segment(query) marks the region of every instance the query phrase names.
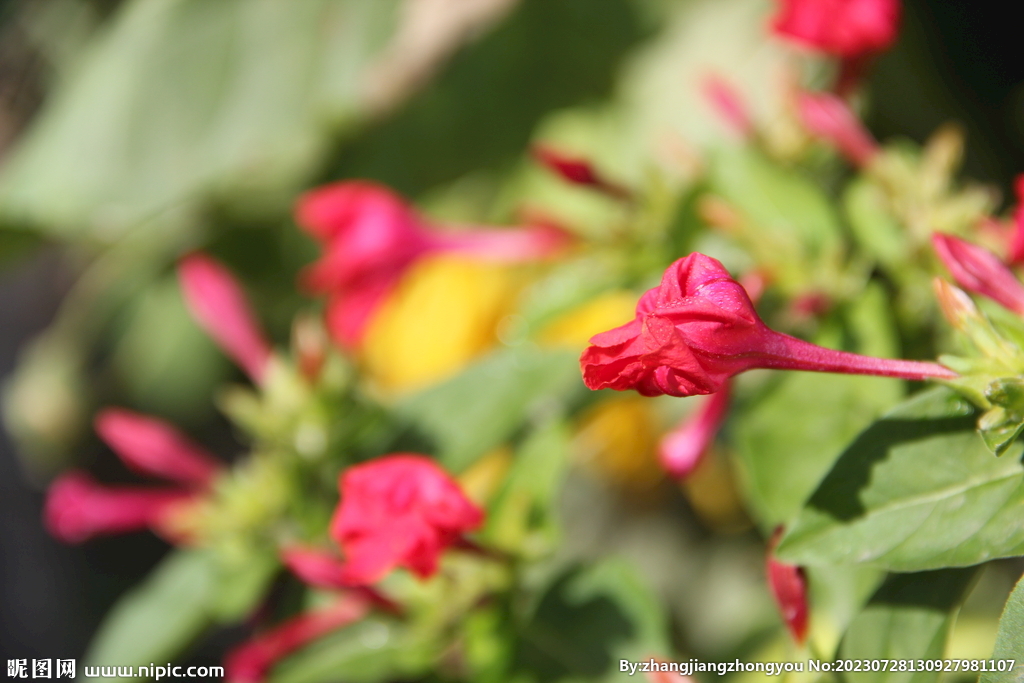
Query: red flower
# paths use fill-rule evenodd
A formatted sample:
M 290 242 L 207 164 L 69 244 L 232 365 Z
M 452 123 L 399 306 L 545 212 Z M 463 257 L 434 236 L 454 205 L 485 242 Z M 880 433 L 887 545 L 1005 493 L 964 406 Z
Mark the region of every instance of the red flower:
M 774 550 L 782 534 L 782 529 L 778 528 L 770 541 L 766 561 L 766 571 L 769 588 L 790 633 L 798 644 L 802 644 L 806 639 L 809 613 L 807 581 L 805 573 L 802 567 L 782 563 L 775 559 Z
M 423 579 L 436 572 L 439 557 L 445 549 L 459 541 L 463 533 L 479 528 L 484 513 L 469 500 L 447 473 L 428 457 L 414 454 L 394 454 L 348 469 L 340 478 L 341 501 L 332 521 L 330 532 L 345 553 L 345 582 L 351 584 L 368 584 L 377 581 L 397 566 L 404 566 Z
M 228 653 L 225 660 L 225 679 L 231 683 L 261 683 L 275 662 L 314 640 L 363 618 L 371 607 L 371 600 L 364 595 L 355 592 L 345 594 L 330 606 L 321 610 L 302 613 L 240 645 Z
M 725 382 L 719 391 L 706 398 L 694 413 L 690 415 L 673 430 L 664 436 L 659 443 L 659 459 L 668 474 L 677 479 L 683 479 L 690 475 L 698 466 L 712 443 L 728 411 L 730 400 L 729 382 Z
M 214 340 L 249 376 L 256 383 L 261 383 L 272 352 L 241 287 L 230 272 L 218 262 L 204 254 L 196 253 L 182 259 L 178 268 L 179 279 L 188 308 L 198 323 Z
M 580 358 L 584 381 L 590 389 L 635 390 L 646 396 L 665 394 L 676 396 L 715 393 L 729 377 L 748 369 L 767 368 L 877 375 L 912 379 L 957 377 L 955 373 L 935 363 L 873 358 L 824 348 L 769 329 L 758 316 L 745 290 L 717 260 L 695 252 L 669 266 L 660 285 L 641 296 L 634 321 L 595 336 Z
M 900 0 L 780 0 L 779 9 L 772 22 L 772 29 L 776 35 L 794 42 L 801 46 L 842 58 L 854 58 L 884 51 L 892 45 L 897 37 L 901 11 Z
M 864 168 L 872 161 L 879 151 L 878 144 L 842 99 L 828 93 L 801 93 L 798 97 L 797 105 L 799 114 L 803 124 L 810 133 L 830 143 L 857 168 Z
M 307 290 L 328 295 L 327 327 L 334 340 L 348 349 L 358 346 L 372 314 L 396 285 L 404 271 L 418 258 L 433 252 L 454 252 L 499 262 L 513 262 L 543 258 L 563 248 L 568 242 L 567 234 L 546 224 L 518 229 L 477 229 L 454 231 L 437 231 L 397 195 L 385 187 L 367 181 L 346 181 L 331 184 L 309 191 L 297 200 L 295 221 L 320 243 L 323 249 L 322 257 L 303 273 L 302 282 Z
M 129 486 L 103 486 L 83 472 L 73 471 L 63 475 L 50 484 L 44 508 L 44 522 L 53 536 L 67 543 L 79 543 L 98 535 L 119 534 L 149 528 L 164 536 L 175 536 L 174 530 L 167 524 L 169 514 L 182 505 L 198 500 L 222 468 L 214 458 L 168 423 L 122 409 L 106 409 L 95 419 L 95 430 L 128 467 L 138 472 L 176 482 L 179 486 L 160 488 Z
M 977 294 L 990 298 L 1006 308 L 1024 316 L 1024 287 L 996 255 L 981 247 L 952 236 L 935 232 L 932 237 L 933 245 L 939 257 L 961 287 Z

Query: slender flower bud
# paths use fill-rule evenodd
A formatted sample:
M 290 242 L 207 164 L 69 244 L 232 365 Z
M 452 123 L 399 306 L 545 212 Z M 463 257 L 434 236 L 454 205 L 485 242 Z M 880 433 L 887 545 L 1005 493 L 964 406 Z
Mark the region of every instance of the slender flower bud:
M 803 124 L 811 134 L 826 141 L 832 145 L 853 165 L 859 168 L 866 168 L 879 152 L 878 144 L 843 100 L 833 95 L 825 93 L 800 93 L 797 102 L 798 113 Z
M 361 585 L 373 583 L 398 566 L 404 566 L 422 579 L 435 574 L 441 552 L 460 541 L 463 533 L 477 529 L 483 521 L 483 512 L 465 496 L 454 480 L 433 461 L 425 456 L 406 453 L 387 456 L 347 469 L 340 478 L 341 501 L 331 522 L 330 533 L 343 550 L 345 557 L 345 581 Z
M 566 232 L 547 224 L 505 229 L 459 226 L 464 229 L 438 230 L 390 189 L 367 181 L 345 181 L 331 184 L 309 191 L 298 200 L 295 213 L 296 222 L 322 245 L 322 257 L 301 274 L 302 285 L 311 292 L 329 295 L 326 317 L 328 333 L 341 346 L 351 349 L 360 346 L 372 315 L 397 285 L 405 271 L 417 260 L 431 253 L 455 252 L 494 262 L 520 262 L 546 258 L 563 249 L 572 240 Z
M 154 476 L 195 487 L 206 488 L 222 468 L 219 462 L 204 449 L 190 440 L 167 422 L 119 408 L 109 408 L 99 413 L 94 423 L 95 431 L 111 448 L 128 467 L 141 474 Z
M 933 245 L 940 259 L 961 287 L 977 294 L 990 298 L 1006 308 L 1024 316 L 1024 287 L 996 255 L 981 247 L 952 236 L 935 232 L 932 237 Z
M 749 369 L 765 368 L 875 375 L 918 380 L 929 378 L 953 379 L 958 375 L 938 363 L 882 359 L 829 349 L 771 330 L 759 318 L 747 294 L 718 261 L 696 252 L 670 265 L 659 286 L 642 295 L 633 322 L 595 336 L 580 358 L 584 382 L 591 389 L 635 390 L 646 396 L 665 394 L 681 396 L 718 392 L 729 377 Z
M 225 680 L 231 683 L 262 683 L 273 665 L 282 658 L 315 640 L 363 618 L 369 612 L 371 605 L 368 598 L 358 593 L 347 593 L 327 608 L 300 614 L 242 644 L 228 653 L 225 659 Z
M 769 544 L 766 562 L 766 572 L 769 587 L 789 632 L 798 644 L 803 644 L 806 638 L 809 618 L 807 579 L 802 567 L 783 563 L 774 558 L 774 551 L 783 532 L 780 527 L 774 534 Z
M 663 437 L 659 445 L 659 457 L 662 465 L 670 476 L 677 479 L 685 479 L 696 469 L 711 445 L 727 413 L 730 402 L 730 392 L 729 383 L 725 382 L 719 391 L 703 399 L 701 405 L 672 431 Z
M 272 354 L 271 348 L 254 315 L 242 289 L 231 273 L 219 263 L 205 254 L 196 253 L 181 259 L 178 269 L 179 278 L 188 308 L 197 322 L 232 359 L 258 384 L 262 382 L 268 362 Z
M 609 181 L 599 174 L 588 160 L 567 155 L 546 145 L 535 145 L 532 149 L 533 157 L 543 166 L 569 183 L 589 187 L 620 199 L 629 197 L 629 191 L 622 187 Z
M 952 326 L 961 331 L 966 331 L 969 320 L 975 320 L 980 317 L 980 313 L 974 303 L 964 291 L 937 277 L 933 281 L 933 289 L 943 315 Z
M 846 59 L 853 59 L 879 53 L 888 49 L 896 41 L 900 22 L 901 6 L 899 0 L 779 0 L 779 9 L 772 21 L 772 30 L 777 36 L 795 43 L 801 47 Z
M 56 479 L 49 488 L 44 508 L 44 523 L 51 535 L 65 543 L 80 543 L 96 536 L 125 533 L 150 528 L 160 531 L 163 521 L 173 508 L 193 498 L 193 494 L 182 490 L 133 487 L 104 487 L 83 472 L 72 471 Z
M 752 139 L 755 134 L 755 129 L 747 106 L 739 92 L 726 80 L 716 75 L 706 77 L 703 83 L 703 94 L 706 100 L 726 127 L 743 139 Z

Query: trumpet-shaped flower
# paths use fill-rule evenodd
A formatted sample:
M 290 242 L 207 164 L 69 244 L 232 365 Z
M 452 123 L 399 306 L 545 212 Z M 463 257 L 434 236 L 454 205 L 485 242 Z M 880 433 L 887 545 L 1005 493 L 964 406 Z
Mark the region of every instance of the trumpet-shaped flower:
M 198 323 L 233 361 L 257 384 L 262 382 L 272 350 L 253 313 L 243 290 L 232 274 L 222 265 L 205 254 L 195 253 L 182 259 L 178 268 L 179 279 L 188 308 Z
M 1024 316 L 1024 286 L 996 255 L 981 247 L 952 236 L 935 232 L 932 237 L 933 245 L 940 259 L 961 287 L 967 290 L 994 300 L 1006 308 Z
M 368 584 L 377 581 L 397 566 L 404 566 L 423 579 L 435 574 L 441 553 L 448 547 L 460 541 L 463 534 L 479 527 L 483 519 L 483 512 L 465 496 L 454 480 L 432 460 L 424 456 L 406 453 L 387 456 L 348 469 L 340 479 L 341 501 L 331 523 L 330 533 L 343 550 L 345 557 L 345 581 L 352 584 Z
M 826 141 L 836 148 L 850 163 L 859 168 L 865 168 L 879 152 L 878 144 L 845 102 L 837 96 L 826 93 L 802 93 L 798 96 L 797 107 L 802 123 L 811 134 Z
M 766 571 L 769 588 L 790 633 L 798 644 L 802 644 L 806 639 L 809 613 L 808 604 L 808 592 L 806 575 L 802 567 L 779 562 L 774 555 L 774 550 L 782 534 L 781 528 L 775 532 L 769 544 L 766 562 Z
M 564 248 L 570 239 L 566 233 L 547 224 L 515 229 L 476 228 L 460 230 L 437 230 L 401 198 L 385 187 L 367 181 L 347 181 L 330 184 L 307 192 L 297 201 L 295 221 L 321 244 L 324 255 L 302 274 L 302 283 L 311 292 L 328 295 L 327 325 L 332 338 L 346 348 L 358 347 L 372 315 L 395 287 L 408 267 L 424 255 L 440 252 L 452 252 L 497 263 L 508 263 L 544 258 Z
M 1008 264 L 1017 265 L 1024 262 L 1024 173 L 1015 177 L 1014 188 L 1017 204 L 1014 212 L 1008 248 Z
M 900 0 L 780 0 L 778 11 L 772 21 L 772 29 L 775 34 L 806 48 L 843 58 L 855 58 L 884 51 L 892 45 L 898 34 L 901 11 Z
M 957 374 L 936 363 L 873 358 L 824 348 L 769 329 L 758 316 L 744 288 L 714 259 L 696 252 L 669 266 L 659 287 L 649 290 L 639 300 L 634 321 L 595 336 L 580 358 L 584 381 L 590 389 L 636 390 L 644 396 L 668 395 L 681 396 L 719 392 L 728 377 L 753 368 L 766 368 L 876 375 L 920 380 L 926 378 L 955 378 Z

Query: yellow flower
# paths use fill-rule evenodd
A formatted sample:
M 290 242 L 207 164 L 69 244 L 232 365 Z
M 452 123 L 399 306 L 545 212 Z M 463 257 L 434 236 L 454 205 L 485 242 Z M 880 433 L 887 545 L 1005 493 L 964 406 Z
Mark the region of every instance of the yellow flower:
M 575 442 L 577 455 L 584 464 L 606 478 L 629 489 L 646 490 L 654 487 L 663 477 L 662 469 L 657 461 L 656 448 L 658 431 L 656 418 L 651 409 L 650 399 L 627 395 L 607 400 L 590 409 L 583 417 Z
M 584 304 L 570 310 L 543 328 L 538 335 L 538 341 L 543 345 L 576 347 L 582 350 L 594 335 L 609 329 L 617 327 L 634 318 L 638 295 L 632 292 L 619 290 L 604 293 Z
M 398 287 L 381 306 L 369 324 L 362 348 L 362 362 L 369 377 L 384 390 L 394 392 L 410 391 L 440 380 L 456 372 L 495 343 L 498 323 L 508 312 L 518 290 L 518 279 L 513 269 L 454 256 L 438 256 L 421 259 L 407 271 Z

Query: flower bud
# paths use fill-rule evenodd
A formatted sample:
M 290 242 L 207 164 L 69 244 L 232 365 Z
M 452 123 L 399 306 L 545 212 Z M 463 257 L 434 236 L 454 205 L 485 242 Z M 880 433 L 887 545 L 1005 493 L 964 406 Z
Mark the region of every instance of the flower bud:
M 161 420 L 118 408 L 108 408 L 98 415 L 94 423 L 95 431 L 111 448 L 128 467 L 142 474 L 154 476 L 196 487 L 207 487 L 222 468 L 219 462 L 204 449 L 191 441 L 171 425 Z
M 672 431 L 662 437 L 659 447 L 659 457 L 662 465 L 669 475 L 677 479 L 684 479 L 695 470 L 711 445 L 727 413 L 730 401 L 730 385 L 726 381 L 721 390 L 702 400 L 701 405 Z
M 866 168 L 879 153 L 878 144 L 843 100 L 833 95 L 825 93 L 802 93 L 798 95 L 797 106 L 800 119 L 807 130 L 813 135 L 824 140 L 833 146 L 855 167 Z
M 981 247 L 952 236 L 940 233 L 933 233 L 932 242 L 938 256 L 960 286 L 967 290 L 991 299 L 1019 315 L 1024 315 L 1024 287 L 998 257 Z
M 774 558 L 774 550 L 783 533 L 781 528 L 775 532 L 769 544 L 766 565 L 766 571 L 769 588 L 787 628 L 797 644 L 803 644 L 807 635 L 809 611 L 808 604 L 808 591 L 806 575 L 802 567 L 783 563 Z
M 229 357 L 257 384 L 262 382 L 272 351 L 254 315 L 242 289 L 231 273 L 219 263 L 205 254 L 195 253 L 182 259 L 178 268 L 179 278 L 188 308 L 197 322 L 214 340 Z

